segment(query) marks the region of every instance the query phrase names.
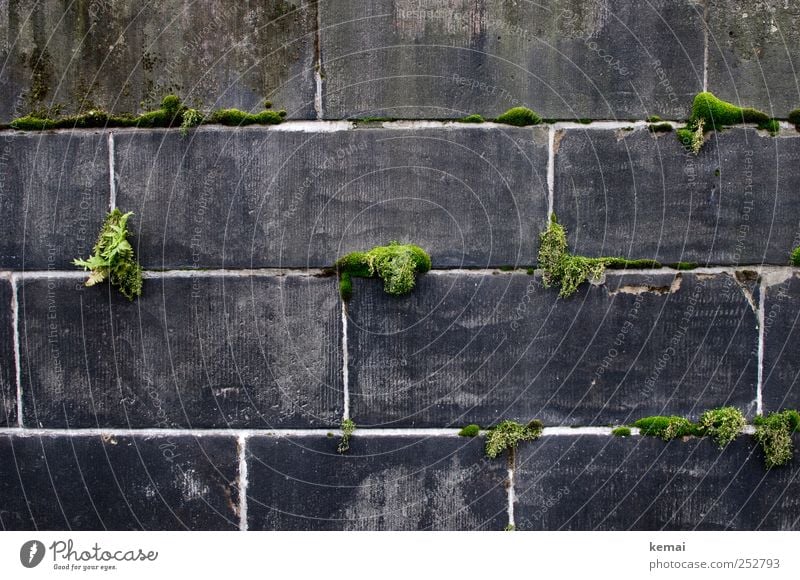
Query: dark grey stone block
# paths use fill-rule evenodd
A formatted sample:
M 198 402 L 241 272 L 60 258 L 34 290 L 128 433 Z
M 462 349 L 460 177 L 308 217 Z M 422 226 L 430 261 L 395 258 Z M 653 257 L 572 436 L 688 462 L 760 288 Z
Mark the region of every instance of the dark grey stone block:
M 117 113 L 134 113 L 158 106 L 165 95 L 176 92 L 189 103 L 207 108 L 236 108 L 260 110 L 265 98 L 286 109 L 291 118 L 314 118 L 316 1 L 299 0 L 291 3 L 280 0 L 233 2 L 211 0 L 199 5 L 190 0 L 168 0 L 161 2 L 74 2 L 14 0 L 5 3 L 0 19 L 0 59 L 4 64 L 0 81 L 0 122 L 31 111 L 58 107 L 65 113 L 101 108 Z
M 401 118 L 452 118 L 477 113 L 493 118 L 512 106 L 525 105 L 547 118 L 642 119 L 653 114 L 676 120 L 688 116 L 693 96 L 703 88 L 703 8 L 688 0 L 659 0 L 643 5 L 617 0 L 601 3 L 585 0 L 506 3 L 502 0 L 442 2 L 438 0 L 382 0 L 366 3 L 355 0 L 324 1 L 320 6 L 320 33 L 323 80 L 323 108 L 325 118 L 379 116 Z
M 538 417 L 548 425 L 595 425 L 629 421 L 648 415 L 667 413 L 697 417 L 704 409 L 733 404 L 752 414 L 755 410 L 757 363 L 757 317 L 733 277 L 729 275 L 608 272 L 603 286 L 585 285 L 571 298 L 557 299 L 557 289 L 542 289 L 540 278 L 523 274 L 492 275 L 433 273 L 421 276 L 412 294 L 399 298 L 385 295 L 378 280 L 356 280 L 348 311 L 349 384 L 352 416 L 358 425 L 456 427 L 470 422 L 486 426 L 507 418 L 525 421 Z
M 519 447 L 515 475 L 515 522 L 519 530 L 796 530 L 800 513 L 798 463 L 796 459 L 785 467 L 765 470 L 762 455 L 751 436 L 741 436 L 722 451 L 708 438 L 666 442 L 650 437 L 552 436 Z
M 796 83 L 797 72 L 800 68 L 800 9 L 796 3 L 776 0 L 708 0 L 709 28 L 708 87 L 718 96 L 741 106 L 758 108 L 775 117 L 786 118 L 790 110 L 800 107 L 800 92 Z
M 0 156 L 0 220 L 3 224 L 0 234 L 0 269 L 73 269 L 71 262 L 75 257 L 88 257 L 109 206 L 109 180 L 107 135 L 92 131 L 29 134 L 6 132 L 1 135 L 2 149 Z
M 535 259 L 535 236 L 545 225 L 547 209 L 547 135 L 545 129 L 490 129 L 458 126 L 450 128 L 396 130 L 370 129 L 315 133 L 249 129 L 201 129 L 182 139 L 176 131 L 122 132 L 116 136 L 119 207 L 137 213 L 135 225 L 141 261 L 149 268 L 272 267 L 328 267 L 346 253 L 395 240 L 415 243 L 430 251 L 435 267 L 479 266 L 530 263 Z
M 250 428 L 331 426 L 339 423 L 342 414 L 341 357 L 341 315 L 335 279 L 292 275 L 281 277 L 209 277 L 146 279 L 142 298 L 130 303 L 109 286 L 82 288 L 82 280 L 27 280 L 19 289 L 24 422 L 27 427 L 118 427 L 203 428 L 246 427 Z
M 786 264 L 800 233 L 800 207 L 796 202 L 796 192 L 800 187 L 800 174 L 796 161 L 800 155 L 800 138 L 786 135 L 776 139 L 754 129 L 733 129 L 711 134 L 697 157 L 684 149 L 673 132 L 654 137 L 645 129 L 632 131 L 568 130 L 556 136 L 557 148 L 554 211 L 567 230 L 573 252 L 591 256 L 610 255 L 656 259 L 664 263 L 687 261 L 704 264 Z
M 377 437 L 357 430 L 351 440 L 349 452 L 341 455 L 336 452 L 338 438 L 311 437 L 277 438 L 252 437 L 247 440 L 248 474 L 248 517 L 250 530 L 502 530 L 507 524 L 506 462 L 488 460 L 483 454 L 483 438 L 468 439 L 456 437 Z
M 784 279 L 768 286 L 765 293 L 764 316 L 764 358 L 762 396 L 765 413 L 786 409 L 800 409 L 800 384 L 797 377 L 800 372 L 800 358 L 798 354 L 797 343 L 800 338 L 800 326 L 798 318 L 800 314 L 800 276 L 796 273 Z
M 17 374 L 15 362 L 12 307 L 13 297 L 11 282 L 8 278 L 0 278 L 0 427 L 17 426 L 17 406 L 16 399 L 17 391 L 16 378 Z
M 7 530 L 233 530 L 239 529 L 239 484 L 237 440 L 233 437 L 194 437 L 180 436 L 158 437 L 106 435 L 102 436 L 20 436 L 0 435 L 0 528 Z

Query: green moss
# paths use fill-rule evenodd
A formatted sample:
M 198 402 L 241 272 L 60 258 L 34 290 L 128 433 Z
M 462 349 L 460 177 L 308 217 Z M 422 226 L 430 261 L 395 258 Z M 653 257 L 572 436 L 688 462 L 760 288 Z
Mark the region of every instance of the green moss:
M 779 134 L 780 130 L 780 124 L 778 120 L 770 119 L 762 123 L 759 123 L 758 128 L 764 130 L 768 131 L 772 136 Z
M 356 427 L 355 423 L 350 419 L 344 419 L 341 424 L 342 437 L 337 447 L 337 452 L 342 454 L 348 451 L 350 447 L 350 439 Z
M 699 435 L 701 434 L 697 426 L 687 419 L 679 416 L 652 416 L 640 419 L 635 422 L 634 426 L 640 429 L 640 435 L 659 437 L 666 441 L 690 435 Z
M 366 252 L 353 252 L 341 258 L 336 262 L 335 267 L 340 276 L 340 292 L 343 299 L 348 300 L 352 294 L 352 277 L 379 277 L 384 280 L 384 291 L 392 295 L 402 295 L 411 291 L 415 283 L 415 275 L 427 272 L 431 267 L 431 261 L 429 255 L 420 247 L 413 245 L 402 245 L 397 242 L 392 242 L 385 246 L 377 246 Z
M 282 122 L 285 116 L 286 112 L 282 110 L 278 111 L 265 110 L 254 114 L 236 109 L 222 109 L 214 112 L 210 118 L 210 122 L 227 126 L 269 125 L 278 124 Z
M 203 117 L 200 112 L 190 107 L 183 112 L 182 121 L 180 127 L 181 135 L 186 137 L 189 129 L 200 125 L 203 120 Z
M 515 266 L 509 265 L 500 265 L 498 269 L 503 272 L 510 272 L 516 270 Z
M 459 122 L 468 123 L 483 123 L 485 120 L 481 115 L 477 114 L 473 114 L 465 117 L 459 120 Z
M 652 133 L 660 133 L 669 132 L 673 131 L 673 126 L 668 123 L 660 123 L 648 125 L 648 130 Z
M 765 464 L 767 468 L 783 466 L 791 460 L 793 453 L 793 445 L 792 434 L 800 429 L 800 414 L 792 409 L 779 412 L 775 412 L 765 416 L 756 417 L 754 423 L 756 427 L 755 438 L 763 450 L 765 458 Z
M 791 254 L 791 265 L 798 267 L 800 267 L 800 246 L 799 246 L 795 248 L 794 249 Z
M 649 123 L 658 123 L 662 121 L 662 120 L 659 116 L 653 115 L 654 116 L 647 117 L 646 121 Z
M 590 124 L 594 121 L 592 119 L 586 118 L 580 118 L 576 120 L 577 123 L 582 124 Z
M 719 446 L 723 448 L 736 438 L 743 430 L 746 424 L 745 418 L 739 409 L 732 407 L 723 407 L 716 409 L 708 410 L 701 415 L 698 424 L 700 432 L 704 435 L 712 437 Z
M 471 424 L 462 428 L 459 432 L 459 436 L 466 437 L 474 437 L 478 435 L 480 431 L 480 427 L 476 424 Z
M 606 257 L 592 258 L 574 255 L 568 252 L 566 235 L 566 231 L 557 221 L 554 213 L 547 229 L 540 234 L 540 244 L 538 256 L 538 262 L 543 271 L 543 286 L 548 287 L 556 285 L 560 287 L 559 297 L 565 298 L 573 294 L 584 281 L 600 279 L 607 267 L 620 268 L 661 268 L 660 264 L 653 260 L 632 260 L 614 257 Z
M 543 424 L 537 420 L 533 420 L 524 426 L 512 420 L 505 420 L 500 423 L 488 431 L 485 450 L 487 456 L 494 459 L 506 450 L 514 450 L 521 441 L 530 441 L 540 438 L 543 428 Z
M 504 531 L 515 531 L 515 526 L 512 524 L 508 524 L 504 529 Z
M 78 259 L 73 260 L 73 264 L 92 272 L 86 282 L 86 286 L 92 286 L 107 279 L 126 297 L 131 300 L 141 295 L 142 289 L 142 272 L 141 267 L 135 257 L 133 248 L 127 238 L 130 234 L 127 228 L 127 222 L 133 212 L 123 214 L 119 209 L 115 209 L 107 215 L 93 250 L 93 254 L 86 260 Z
M 617 427 L 612 430 L 612 435 L 618 437 L 627 437 L 631 435 L 631 428 L 622 426 L 624 427 Z
M 537 114 L 531 110 L 525 107 L 515 107 L 510 109 L 495 119 L 496 122 L 506 124 L 517 126 L 526 126 L 538 124 L 542 122 L 542 118 Z
M 678 270 L 692 270 L 697 268 L 698 264 L 695 262 L 682 262 L 684 261 L 673 264 L 671 267 Z
M 529 267 L 528 269 L 527 267 L 526 273 L 527 275 L 532 276 L 535 274 L 535 269 L 531 267 Z

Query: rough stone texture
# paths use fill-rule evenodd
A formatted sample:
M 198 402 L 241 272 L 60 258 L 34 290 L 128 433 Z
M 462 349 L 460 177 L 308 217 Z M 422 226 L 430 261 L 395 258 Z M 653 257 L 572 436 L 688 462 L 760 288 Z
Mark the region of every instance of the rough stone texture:
M 573 252 L 587 256 L 618 255 L 633 258 L 651 258 L 666 263 L 689 261 L 701 264 L 745 265 L 763 263 L 785 265 L 800 233 L 800 208 L 795 195 L 800 186 L 800 139 L 793 133 L 774 138 L 753 129 L 738 128 L 712 134 L 697 156 L 684 150 L 673 132 L 654 137 L 644 129 L 632 131 L 570 130 L 556 135 L 557 144 L 554 211 L 567 230 Z
M 17 425 L 16 388 L 16 372 L 13 339 L 13 327 L 12 304 L 13 298 L 11 281 L 7 278 L 0 278 L 0 427 Z
M 800 409 L 800 386 L 797 381 L 800 371 L 800 363 L 797 346 L 800 334 L 800 274 L 796 273 L 779 283 L 769 286 L 765 293 L 764 316 L 764 362 L 762 395 L 765 413 L 785 409 Z
M 358 425 L 418 426 L 458 426 L 472 422 L 485 426 L 507 418 L 525 421 L 538 417 L 547 424 L 592 425 L 631 421 L 643 416 L 666 413 L 696 417 L 705 409 L 723 405 L 736 405 L 753 415 L 757 368 L 757 326 L 755 313 L 730 275 L 661 274 L 609 273 L 603 286 L 585 285 L 568 300 L 557 299 L 557 289 L 542 289 L 540 278 L 526 275 L 428 274 L 420 278 L 412 295 L 399 298 L 384 294 L 378 281 L 357 279 L 348 309 L 349 379 L 352 417 Z
M 27 280 L 19 289 L 24 422 L 27 427 L 157 427 L 164 428 L 245 427 L 249 428 L 331 426 L 339 423 L 342 411 L 341 364 L 341 314 L 334 278 L 287 277 L 200 277 L 145 280 L 144 295 L 132 304 L 107 285 L 85 289 L 79 279 Z
M 289 118 L 314 118 L 316 2 L 275 0 L 238 2 L 177 0 L 137 2 L 117 0 L 66 3 L 55 0 L 5 0 L 0 11 L 0 59 L 4 64 L 0 78 L 0 122 L 35 109 L 61 108 L 65 114 L 99 107 L 114 112 L 137 112 L 157 106 L 166 94 L 177 93 L 189 103 L 209 108 L 261 109 L 265 98 L 287 111 Z
M 800 4 L 781 0 L 709 0 L 709 45 L 708 88 L 721 98 L 745 106 L 758 108 L 775 117 L 786 118 L 790 110 L 800 107 L 800 92 L 796 80 L 800 64 Z
M 323 109 L 325 118 L 384 116 L 400 118 L 453 118 L 477 112 L 493 118 L 512 106 L 525 105 L 550 118 L 642 119 L 652 114 L 674 119 L 687 117 L 693 95 L 702 90 L 703 62 L 702 7 L 690 0 L 656 0 L 645 5 L 616 0 L 600 3 L 593 0 L 547 0 L 540 3 L 458 0 L 446 4 L 438 0 L 382 0 L 366 3 L 356 0 L 326 1 L 320 4 L 322 70 L 324 77 Z
M 249 438 L 247 443 L 248 465 L 248 517 L 250 530 L 502 530 L 507 522 L 506 462 L 487 460 L 483 454 L 483 440 L 462 438 L 376 437 L 356 430 L 349 452 L 340 456 L 336 451 L 338 438 Z
M 547 135 L 545 129 L 509 128 L 503 130 L 457 126 L 450 128 L 391 130 L 375 128 L 321 133 L 275 131 L 258 128 L 244 130 L 203 128 L 184 140 L 176 131 L 122 132 L 115 137 L 118 175 L 118 206 L 136 213 L 135 229 L 141 262 L 148 268 L 328 267 L 345 253 L 396 240 L 415 243 L 430 251 L 435 267 L 529 264 L 535 259 L 535 236 L 545 225 L 547 209 Z
M 238 467 L 237 442 L 234 437 L 144 437 L 100 436 L 46 437 L 0 435 L 0 530 L 182 530 L 189 529 L 232 530 L 239 528 Z
M 520 530 L 797 530 L 800 511 L 798 465 L 796 461 L 785 467 L 766 471 L 763 465 L 763 455 L 751 436 L 742 436 L 722 451 L 708 438 L 666 443 L 654 438 L 621 438 L 590 436 L 553 436 L 519 447 L 515 477 L 515 523 Z
M 0 137 L 0 220 L 0 269 L 72 269 L 71 261 L 78 256 L 85 257 L 90 253 L 109 204 L 109 181 L 107 136 L 97 131 L 28 134 L 5 132 Z

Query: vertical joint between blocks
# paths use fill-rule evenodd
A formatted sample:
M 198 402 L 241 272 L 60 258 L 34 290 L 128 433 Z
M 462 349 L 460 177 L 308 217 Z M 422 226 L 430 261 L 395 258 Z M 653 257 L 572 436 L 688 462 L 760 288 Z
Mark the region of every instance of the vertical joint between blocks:
M 548 127 L 548 154 L 547 177 L 548 199 L 548 207 L 547 222 L 549 223 L 554 210 L 554 190 L 555 168 L 555 129 L 552 125 Z
M 768 290 L 766 283 L 762 276 L 760 283 L 760 288 L 757 313 L 758 335 L 757 368 L 756 395 L 756 415 L 763 415 L 763 396 L 762 392 L 763 386 L 764 357 L 765 347 L 765 312 L 766 294 Z
M 349 361 L 348 342 L 347 311 L 346 302 L 342 299 L 341 321 L 342 319 L 342 376 L 343 398 L 343 414 L 342 419 L 346 420 L 350 418 L 350 404 L 349 381 Z
M 247 499 L 248 483 L 248 476 L 246 450 L 247 439 L 245 434 L 241 434 L 238 439 L 239 463 L 239 478 L 238 482 L 239 486 L 239 531 L 248 531 Z
M 11 300 L 12 326 L 15 373 L 17 425 L 21 428 L 24 427 L 22 407 L 21 348 L 19 329 L 19 309 L 18 284 L 16 276 L 12 276 L 10 280 L 12 293 Z
M 114 138 L 113 132 L 109 132 L 108 137 L 108 154 L 109 176 L 109 211 L 113 211 L 116 207 L 116 192 L 115 169 L 115 161 Z

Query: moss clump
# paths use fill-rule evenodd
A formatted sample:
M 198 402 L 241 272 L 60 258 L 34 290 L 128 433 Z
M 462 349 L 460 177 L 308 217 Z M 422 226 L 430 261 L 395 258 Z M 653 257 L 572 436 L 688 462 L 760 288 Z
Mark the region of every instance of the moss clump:
M 653 260 L 629 260 L 624 258 L 608 257 L 592 258 L 574 255 L 568 252 L 567 246 L 566 231 L 557 221 L 556 214 L 552 214 L 547 230 L 540 234 L 540 246 L 538 256 L 538 262 L 543 271 L 543 286 L 548 287 L 555 285 L 560 286 L 559 296 L 564 298 L 573 294 L 583 282 L 591 279 L 596 280 L 601 278 L 606 268 L 661 268 L 660 264 Z
M 482 123 L 486 120 L 479 114 L 472 114 L 459 119 L 459 122 L 466 123 Z
M 653 416 L 640 419 L 635 422 L 634 426 L 640 429 L 641 435 L 658 437 L 666 441 L 686 436 L 695 435 L 701 435 L 697 425 L 685 418 L 677 416 Z
M 658 123 L 662 121 L 662 120 L 659 116 L 655 115 L 646 118 L 647 123 Z
M 480 427 L 476 424 L 471 424 L 462 428 L 459 432 L 459 436 L 466 437 L 474 437 L 478 435 L 480 431 Z
M 648 125 L 648 130 L 652 133 L 662 133 L 669 132 L 673 131 L 673 126 L 668 123 L 659 123 L 653 124 Z
M 517 268 L 516 267 L 512 265 L 500 265 L 498 269 L 503 272 L 509 272 L 513 271 Z
M 576 120 L 577 123 L 582 124 L 590 124 L 594 121 L 592 119 L 586 118 L 580 118 Z
M 129 234 L 127 223 L 133 212 L 123 214 L 119 209 L 115 209 L 107 215 L 93 250 L 93 254 L 87 260 L 77 259 L 73 260 L 73 264 L 91 271 L 90 275 L 85 284 L 90 287 L 107 279 L 126 297 L 131 300 L 141 295 L 142 289 L 142 272 L 140 264 L 136 260 L 133 248 L 127 238 Z
M 795 109 L 789 113 L 788 119 L 790 123 L 794 124 L 796 129 L 800 132 L 800 109 Z
M 755 438 L 763 450 L 765 458 L 765 464 L 767 468 L 783 466 L 791 460 L 793 453 L 792 433 L 800 431 L 800 413 L 792 409 L 779 412 L 775 412 L 765 416 L 759 416 L 753 421 L 756 427 Z
M 344 419 L 341 424 L 342 437 L 337 447 L 337 452 L 342 454 L 348 451 L 350 447 L 350 439 L 356 427 L 355 423 L 350 419 Z
M 496 122 L 516 126 L 523 126 L 536 125 L 542 122 L 542 118 L 533 111 L 525 107 L 515 107 L 510 109 L 495 119 Z
M 791 261 L 791 265 L 796 266 L 800 266 L 800 246 L 798 246 L 792 251 L 790 261 Z
M 352 277 L 379 277 L 384 280 L 384 291 L 392 295 L 402 295 L 411 291 L 415 283 L 415 275 L 427 272 L 431 267 L 431 261 L 429 255 L 420 247 L 413 245 L 402 245 L 394 241 L 385 246 L 377 246 L 366 252 L 353 252 L 341 258 L 336 262 L 335 267 L 340 277 L 340 293 L 343 299 L 348 300 L 352 294 Z
M 679 262 L 672 265 L 673 268 L 679 270 L 692 270 L 697 268 L 698 264 L 695 262 Z
M 487 456 L 491 458 L 495 458 L 500 455 L 504 450 L 514 450 L 521 441 L 531 441 L 540 437 L 543 429 L 542 421 L 533 420 L 524 426 L 512 420 L 505 420 L 488 431 L 485 450 Z
M 743 430 L 746 424 L 745 418 L 739 409 L 732 407 L 724 407 L 716 409 L 708 410 L 702 414 L 699 420 L 698 425 L 700 432 L 704 435 L 712 437 L 717 444 L 722 448 L 734 440 Z
M 238 109 L 223 109 L 214 112 L 210 118 L 210 122 L 227 126 L 269 125 L 278 124 L 282 122 L 285 116 L 286 112 L 282 110 L 278 111 L 265 110 L 255 114 L 242 111 Z
M 627 437 L 631 435 L 631 428 L 622 426 L 624 427 L 617 427 L 612 430 L 612 435 L 616 437 Z

